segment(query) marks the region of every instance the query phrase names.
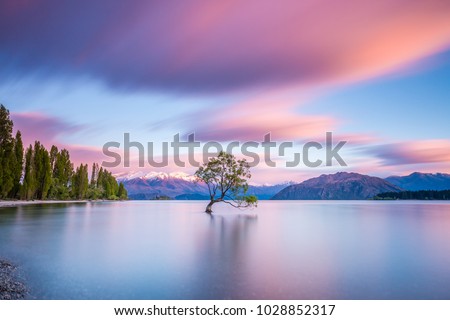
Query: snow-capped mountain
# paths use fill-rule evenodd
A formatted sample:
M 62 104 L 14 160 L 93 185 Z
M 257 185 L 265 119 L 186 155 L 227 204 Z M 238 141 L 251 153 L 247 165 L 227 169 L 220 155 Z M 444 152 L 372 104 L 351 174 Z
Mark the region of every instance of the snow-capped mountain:
M 389 177 L 384 180 L 379 178 L 344 172 L 331 175 L 325 175 L 307 180 L 300 184 L 291 181 L 273 185 L 267 184 L 257 184 L 250 182 L 248 193 L 255 195 L 260 199 L 367 199 L 381 192 L 407 190 L 422 190 L 426 189 L 441 190 L 450 189 L 450 174 L 430 174 L 416 173 L 403 177 Z M 173 173 L 133 171 L 114 175 L 118 181 L 123 182 L 131 199 L 151 199 L 166 198 L 188 200 L 197 200 L 209 198 L 207 186 L 202 182 L 198 181 L 194 175 L 182 172 L 171 172 Z
M 209 196 L 207 187 L 203 182 L 197 181 L 196 176 L 181 172 L 166 173 L 164 172 L 150 172 L 146 173 L 141 171 L 131 172 L 115 174 L 117 180 L 124 183 L 124 185 L 127 190 L 130 199 L 150 199 L 167 198 L 188 200 L 201 199 L 207 199 Z M 290 182 L 280 184 L 272 185 L 267 184 L 261 185 L 250 184 L 248 193 L 256 195 L 260 199 L 268 199 L 284 188 L 292 184 L 294 184 Z
M 196 177 L 192 175 L 182 172 L 174 172 L 170 173 L 162 172 L 153 172 L 155 171 L 145 173 L 141 171 L 130 171 L 132 172 L 119 173 L 114 175 L 117 180 L 121 182 L 127 181 L 135 179 L 150 180 L 160 180 L 177 179 L 181 180 L 194 182 L 196 181 Z

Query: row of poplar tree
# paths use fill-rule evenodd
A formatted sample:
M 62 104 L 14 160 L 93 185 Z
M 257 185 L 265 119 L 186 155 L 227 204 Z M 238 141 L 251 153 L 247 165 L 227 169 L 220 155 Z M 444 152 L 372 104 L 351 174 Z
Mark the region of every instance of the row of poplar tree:
M 127 192 L 122 183 L 118 183 L 111 173 L 94 163 L 91 170 L 91 177 L 89 181 L 88 164 L 82 164 L 75 169 L 70 159 L 69 153 L 66 149 L 58 150 L 57 146 L 52 146 L 49 152 L 38 140 L 24 151 L 20 130 L 13 137 L 13 122 L 10 118 L 9 110 L 0 104 L 0 199 L 21 199 L 25 200 L 44 199 L 66 200 L 71 199 L 108 199 L 112 200 L 127 199 Z

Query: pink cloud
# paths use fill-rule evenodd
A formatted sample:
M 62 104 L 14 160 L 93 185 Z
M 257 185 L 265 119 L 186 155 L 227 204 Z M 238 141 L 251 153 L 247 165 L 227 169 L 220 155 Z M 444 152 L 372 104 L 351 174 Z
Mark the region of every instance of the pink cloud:
M 245 141 L 261 141 L 266 134 L 270 132 L 272 140 L 285 140 L 294 139 L 299 140 L 316 135 L 325 134 L 325 132 L 332 130 L 336 123 L 336 120 L 328 116 L 316 115 L 303 115 L 291 109 L 284 109 L 280 106 L 273 106 L 277 111 L 261 106 L 256 108 L 245 104 L 239 104 L 229 109 L 220 110 L 218 114 L 204 118 L 201 123 L 196 125 L 195 130 L 197 137 L 202 140 L 209 140 L 226 141 L 230 140 Z M 239 108 L 239 112 L 234 111 Z
M 103 148 L 85 146 L 75 145 L 67 145 L 61 144 L 56 146 L 60 149 L 64 148 L 68 150 L 72 161 L 75 165 L 79 165 L 80 163 L 89 164 L 90 167 L 94 163 L 101 164 L 103 160 L 107 160 L 103 154 L 102 149 Z
M 418 140 L 416 141 L 412 141 L 389 144 L 374 147 L 373 150 L 374 154 L 379 158 L 387 165 L 402 165 L 419 164 L 440 163 L 450 167 L 450 140 Z
M 101 148 L 96 147 L 68 144 L 62 141 L 64 136 L 76 133 L 84 129 L 84 126 L 73 124 L 59 118 L 46 115 L 46 114 L 34 112 L 13 112 L 10 117 L 13 120 L 15 129 L 20 130 L 22 134 L 22 138 L 25 148 L 33 144 L 36 140 L 41 142 L 48 150 L 54 145 L 61 149 L 67 149 L 71 155 L 71 159 L 77 166 L 81 163 L 87 163 L 91 164 L 95 162 L 99 163 L 103 160 L 104 156 Z
M 198 140 L 205 141 L 262 141 L 266 134 L 271 133 L 271 140 L 301 142 L 314 141 L 325 144 L 326 132 L 332 132 L 334 141 L 346 141 L 350 145 L 366 145 L 381 141 L 374 133 L 353 133 L 345 132 L 340 128 L 343 120 L 328 115 L 307 113 L 301 108 L 306 99 L 301 97 L 293 87 L 281 90 L 274 90 L 261 93 L 256 93 L 252 96 L 232 104 L 191 113 L 183 117 L 175 118 L 165 122 L 165 126 L 182 127 L 186 128 L 185 133 L 195 133 Z
M 11 118 L 14 122 L 15 128 L 21 131 L 23 139 L 25 145 L 33 144 L 35 140 L 38 140 L 46 146 L 57 143 L 59 138 L 62 136 L 74 133 L 82 129 L 83 126 L 72 124 L 56 117 L 49 116 L 41 113 L 33 112 L 21 112 L 23 113 L 11 112 Z
M 287 0 L 282 3 L 272 0 L 229 1 L 219 3 L 201 0 L 187 0 L 182 3 L 162 2 L 141 2 L 125 3 L 113 0 L 72 4 L 61 1 L 46 0 L 40 2 L 38 7 L 22 5 L 14 8 L 15 15 L 8 15 L 9 10 L 0 10 L 3 63 L 15 66 L 15 71 L 29 72 L 33 69 L 42 69 L 55 73 L 72 73 L 93 75 L 114 86 L 123 88 L 180 90 L 187 92 L 214 92 L 258 87 L 295 85 L 301 87 L 339 84 L 371 78 L 395 71 L 428 56 L 448 48 L 450 44 L 450 2 L 439 0 L 381 0 L 377 1 L 343 0 L 338 2 L 327 0 Z
M 262 141 L 265 135 L 271 133 L 271 140 L 300 140 L 316 136 L 324 137 L 325 132 L 333 130 L 336 126 L 338 120 L 328 116 L 320 115 L 303 114 L 296 109 L 299 102 L 298 94 L 289 90 L 274 90 L 261 94 L 257 94 L 232 104 L 191 113 L 181 119 L 174 119 L 176 126 L 181 125 L 186 128 L 186 133 L 195 132 L 197 140 L 206 141 Z

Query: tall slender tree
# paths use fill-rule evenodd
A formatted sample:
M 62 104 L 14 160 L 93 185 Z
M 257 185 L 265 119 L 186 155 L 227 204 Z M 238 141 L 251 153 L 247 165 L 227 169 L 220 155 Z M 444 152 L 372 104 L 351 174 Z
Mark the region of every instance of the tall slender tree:
M 88 166 L 83 164 L 81 164 L 76 170 L 74 174 L 73 173 L 72 186 L 72 194 L 75 199 L 85 199 L 88 189 L 89 184 L 88 173 Z
M 124 200 L 128 199 L 127 189 L 126 191 L 124 184 L 121 182 L 120 181 L 118 192 L 118 197 L 120 200 Z
M 97 163 L 93 163 L 91 177 L 90 185 L 91 187 L 95 187 L 97 186 L 97 182 L 99 169 L 99 165 Z
M 59 152 L 58 153 L 58 148 L 54 145 L 52 145 L 49 155 L 50 155 L 50 162 L 52 173 L 54 172 L 56 160 Z
M 14 151 L 14 141 L 12 133 L 13 131 L 13 122 L 10 118 L 9 110 L 2 105 L 0 105 L 0 198 L 6 198 L 15 185 L 14 180 L 14 171 L 16 165 Z
M 13 138 L 13 122 L 10 118 L 9 110 L 0 104 L 0 199 L 19 197 L 26 200 L 39 199 L 69 199 L 70 197 L 78 199 L 96 199 L 100 198 L 107 199 L 127 199 L 127 192 L 123 184 L 119 185 L 111 173 L 94 163 L 92 169 L 91 181 L 88 180 L 88 164 L 81 164 L 75 171 L 68 150 L 64 149 L 59 151 L 57 146 L 52 146 L 49 152 L 39 141 L 28 147 L 24 156 L 24 149 L 20 130 Z
M 25 200 L 29 200 L 33 199 L 35 193 L 36 187 L 36 183 L 34 171 L 33 166 L 33 149 L 31 145 L 27 149 L 25 155 L 25 162 L 24 175 L 23 184 L 21 190 L 21 199 Z
M 14 184 L 12 189 L 10 192 L 10 198 L 15 198 L 19 196 L 23 171 L 24 155 L 24 151 L 22 139 L 20 131 L 17 131 L 14 141 L 14 163 L 13 182 Z
M 33 163 L 35 176 L 36 186 L 36 195 L 35 195 L 37 199 L 46 199 L 51 185 L 52 178 L 50 158 L 49 152 L 45 148 L 39 141 L 36 141 L 34 147 L 34 159 Z
M 51 197 L 55 199 L 68 199 L 70 196 L 69 189 L 73 172 L 73 165 L 70 160 L 70 156 L 68 151 L 65 148 L 58 152 L 52 147 L 53 153 L 53 158 L 52 180 Z M 52 162 L 52 150 L 50 153 L 50 162 Z

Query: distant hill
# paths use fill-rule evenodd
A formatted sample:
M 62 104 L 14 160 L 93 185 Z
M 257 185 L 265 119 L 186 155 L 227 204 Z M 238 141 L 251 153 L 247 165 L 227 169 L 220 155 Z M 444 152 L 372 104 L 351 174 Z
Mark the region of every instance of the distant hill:
M 248 193 L 255 195 L 261 200 L 270 199 L 283 200 L 291 199 L 314 200 L 353 200 L 371 198 L 381 193 L 392 192 L 399 192 L 405 190 L 417 191 L 422 190 L 450 190 L 450 175 L 439 173 L 432 174 L 415 172 L 407 176 L 392 176 L 385 179 L 354 173 L 341 172 L 335 174 L 323 175 L 310 179 L 298 184 L 291 182 L 273 185 L 250 185 Z M 124 183 L 130 199 L 142 200 L 163 199 L 169 198 L 179 200 L 206 200 L 209 196 L 205 183 L 197 182 L 194 176 L 179 172 L 171 173 L 149 172 L 151 173 L 133 172 L 116 176 L 117 180 Z
M 207 186 L 201 182 L 197 182 L 194 176 L 183 173 L 163 173 L 153 172 L 144 174 L 140 172 L 133 173 L 121 174 L 116 175 L 118 181 L 123 183 L 128 192 L 128 198 L 136 200 L 148 200 L 169 198 L 179 200 L 204 200 L 209 198 Z M 255 195 L 261 200 L 269 199 L 281 190 L 292 184 L 292 181 L 275 185 L 249 185 L 248 194 Z
M 374 197 L 375 200 L 450 200 L 450 190 L 420 190 L 418 191 L 409 191 L 393 192 L 389 192 L 381 193 Z
M 387 181 L 403 189 L 408 190 L 414 191 L 425 190 L 446 190 L 450 189 L 450 175 L 441 173 L 423 173 L 415 172 L 407 176 L 391 176 L 385 179 Z
M 354 173 L 340 172 L 335 174 L 323 175 L 305 181 L 299 184 L 292 185 L 287 187 L 271 198 L 274 200 L 358 200 L 369 199 L 382 192 L 395 192 L 402 191 L 402 189 L 380 178 Z

